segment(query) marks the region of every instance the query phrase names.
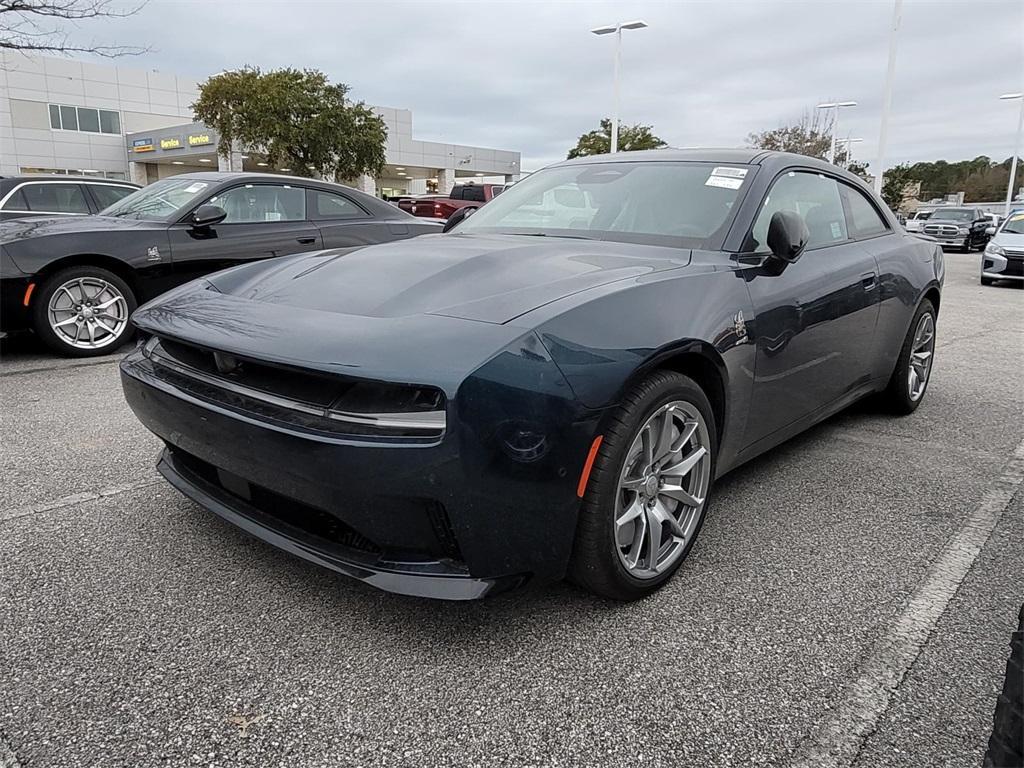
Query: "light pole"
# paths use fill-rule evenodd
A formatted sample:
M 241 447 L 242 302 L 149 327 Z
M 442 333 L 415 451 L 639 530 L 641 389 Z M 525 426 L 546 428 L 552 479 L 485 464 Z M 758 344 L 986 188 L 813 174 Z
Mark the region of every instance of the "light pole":
M 1020 151 L 1021 144 L 1022 128 L 1024 125 L 1024 93 L 1010 93 L 999 96 L 1000 100 L 1020 100 L 1021 104 L 1018 120 L 1009 180 L 1008 184 L 1006 200 L 1004 210 L 1004 217 L 1009 215 L 1014 189 L 1018 155 Z
M 833 123 L 830 148 L 828 162 L 834 164 L 838 129 L 838 124 L 839 108 L 857 106 L 857 101 L 842 101 L 844 102 L 835 101 L 816 105 L 817 109 L 833 109 Z
M 641 20 L 635 20 L 627 22 L 621 22 L 613 25 L 592 29 L 591 32 L 596 35 L 603 35 L 615 33 L 616 39 L 614 54 L 613 99 L 613 110 L 611 132 L 611 154 L 618 151 L 619 97 L 619 87 L 621 59 L 621 33 L 623 29 L 639 29 L 647 27 L 647 23 Z
M 877 195 L 881 195 L 883 179 L 889 115 L 891 104 L 895 71 L 899 26 L 900 28 L 902 0 L 895 0 L 894 4 L 890 40 L 887 71 L 884 92 L 877 152 L 877 168 L 875 174 L 874 189 Z
M 853 138 L 849 136 L 845 139 L 838 140 L 841 144 L 845 145 L 846 155 L 845 167 L 849 168 L 852 162 L 852 144 L 862 142 L 863 138 Z

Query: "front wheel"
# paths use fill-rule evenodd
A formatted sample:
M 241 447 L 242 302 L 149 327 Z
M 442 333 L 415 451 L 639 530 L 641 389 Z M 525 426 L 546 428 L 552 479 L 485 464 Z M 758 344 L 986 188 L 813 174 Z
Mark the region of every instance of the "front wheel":
M 994 282 L 993 278 L 983 276 L 979 279 L 982 286 L 991 286 Z
M 655 591 L 671 578 L 693 546 L 706 514 L 717 454 L 714 414 L 706 395 L 692 379 L 676 372 L 658 371 L 632 388 L 607 425 L 585 490 L 569 572 L 570 580 L 601 596 L 624 601 L 641 599 Z
M 108 270 L 92 266 L 78 266 L 59 271 L 43 283 L 33 305 L 33 326 L 40 339 L 56 353 L 71 357 L 91 357 L 110 353 L 130 339 L 133 333 L 129 318 L 137 305 L 133 292 L 121 278 Z
M 918 308 L 902 346 L 900 354 L 888 385 L 882 396 L 885 403 L 893 412 L 903 415 L 911 413 L 922 403 L 928 386 L 933 365 L 935 345 L 935 309 L 929 300 L 923 300 Z

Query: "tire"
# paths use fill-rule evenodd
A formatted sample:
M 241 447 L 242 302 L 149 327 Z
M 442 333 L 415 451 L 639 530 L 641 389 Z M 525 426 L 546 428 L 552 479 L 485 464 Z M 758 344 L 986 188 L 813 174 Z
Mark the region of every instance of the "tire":
M 894 370 L 887 386 L 881 396 L 883 404 L 887 410 L 899 415 L 906 415 L 914 412 L 923 400 L 930 382 L 934 357 L 935 323 L 936 313 L 930 301 L 926 299 L 921 302 L 915 314 L 903 344 Z M 910 376 L 912 356 L 914 352 L 915 338 L 926 316 L 930 317 L 931 327 L 930 348 L 918 350 L 928 352 L 927 365 L 924 375 L 924 384 L 915 397 L 911 390 L 912 386 Z M 920 371 L 920 357 L 915 357 L 915 369 Z
M 992 278 L 982 276 L 980 279 L 981 286 L 990 286 L 994 283 L 994 279 Z
M 1011 651 L 1006 667 L 1003 688 L 996 705 L 993 720 L 993 730 L 989 740 L 983 764 L 984 768 L 1015 768 L 1024 765 L 1024 606 L 1021 607 L 1018 628 L 1013 634 L 1010 643 Z
M 36 294 L 31 311 L 33 328 L 41 340 L 55 353 L 69 357 L 91 357 L 109 354 L 132 338 L 134 331 L 129 319 L 137 304 L 134 294 L 125 281 L 111 271 L 95 266 L 83 265 L 60 270 L 45 281 Z M 71 334 L 77 331 L 80 338 L 78 342 L 74 341 Z M 76 305 L 86 311 L 76 314 Z
M 691 550 L 707 513 L 717 457 L 717 435 L 713 412 L 704 391 L 688 376 L 669 371 L 657 371 L 630 389 L 609 418 L 589 476 L 581 506 L 568 576 L 572 582 L 598 595 L 621 601 L 634 601 L 652 594 L 671 578 Z M 652 561 L 649 531 L 655 531 L 659 545 Z M 659 426 L 667 427 L 668 438 L 664 444 L 659 439 Z M 657 462 L 657 447 L 670 447 Z M 639 510 L 632 521 L 622 524 L 632 510 Z M 687 504 L 679 496 L 700 502 Z M 623 488 L 622 483 L 636 486 L 635 490 Z M 626 564 L 632 557 L 633 568 Z

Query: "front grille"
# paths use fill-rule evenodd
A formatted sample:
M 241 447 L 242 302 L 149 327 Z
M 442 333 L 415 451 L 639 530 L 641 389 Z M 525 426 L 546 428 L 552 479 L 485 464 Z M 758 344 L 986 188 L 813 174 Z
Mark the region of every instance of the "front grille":
M 290 528 L 337 546 L 378 557 L 382 551 L 378 545 L 329 513 L 251 483 L 236 478 L 237 482 L 225 483 L 225 472 L 191 454 L 177 448 L 172 448 L 176 462 L 194 476 L 217 488 L 221 492 L 238 499 L 273 521 L 273 527 L 287 533 Z M 248 488 L 248 496 L 240 496 L 236 489 L 239 482 Z
M 238 357 L 168 339 L 153 337 L 145 345 L 144 354 L 152 362 L 155 374 L 176 388 L 202 399 L 257 418 L 324 434 L 416 440 L 433 442 L 443 436 L 446 422 L 444 394 L 437 388 L 362 380 Z
M 959 235 L 958 227 L 954 225 L 932 224 L 926 224 L 923 229 L 924 234 L 932 236 L 948 238 L 955 237 Z

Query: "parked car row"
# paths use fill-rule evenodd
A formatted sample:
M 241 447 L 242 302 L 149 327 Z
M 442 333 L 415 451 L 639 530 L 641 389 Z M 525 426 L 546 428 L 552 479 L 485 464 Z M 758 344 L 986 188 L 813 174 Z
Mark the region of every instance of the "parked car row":
M 139 304 L 199 276 L 245 262 L 322 249 L 355 247 L 407 238 L 441 230 L 441 224 L 417 219 L 374 197 L 340 185 L 277 175 L 205 172 L 172 176 L 141 189 L 97 180 L 38 179 L 14 181 L 5 201 L 25 200 L 86 198 L 93 205 L 109 197 L 110 201 L 96 216 L 72 215 L 91 211 L 47 211 L 51 215 L 0 222 L 0 330 L 3 334 L 31 328 L 51 349 L 61 354 L 81 357 L 105 354 L 131 337 L 130 315 Z

